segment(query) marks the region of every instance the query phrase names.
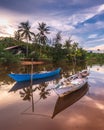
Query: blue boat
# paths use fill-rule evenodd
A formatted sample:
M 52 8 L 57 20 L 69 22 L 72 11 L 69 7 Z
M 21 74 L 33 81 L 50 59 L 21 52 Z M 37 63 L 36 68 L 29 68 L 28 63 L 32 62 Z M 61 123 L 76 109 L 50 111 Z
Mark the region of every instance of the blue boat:
M 26 74 L 13 74 L 15 73 L 8 74 L 11 78 L 18 82 L 27 81 L 32 80 L 30 79 L 35 80 L 45 78 L 47 78 L 53 76 L 54 76 L 60 73 L 61 69 L 62 68 L 58 68 L 58 69 L 52 71 L 40 73 Z

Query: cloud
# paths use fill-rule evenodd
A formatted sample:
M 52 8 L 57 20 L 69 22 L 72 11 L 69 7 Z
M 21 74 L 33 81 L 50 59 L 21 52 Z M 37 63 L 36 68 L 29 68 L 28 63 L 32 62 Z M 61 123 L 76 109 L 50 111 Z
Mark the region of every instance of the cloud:
M 83 23 L 90 19 L 91 19 L 95 16 L 101 14 L 104 10 L 104 3 L 103 5 L 95 6 L 96 7 L 92 7 L 85 9 L 79 11 L 81 12 L 79 12 L 75 14 L 74 14 L 68 18 L 69 24 L 76 25 L 80 23 Z
M 15 29 L 14 28 L 9 26 L 10 25 L 4 25 L 3 27 L 2 25 L 2 29 L 0 25 L 0 29 L 1 28 L 0 32 L 0 36 L 4 36 L 8 37 L 9 36 L 13 36 L 14 34 Z
M 104 4 L 101 4 L 103 5 L 99 6 L 98 11 L 99 12 L 100 12 L 104 11 Z
M 87 37 L 90 39 L 95 38 L 99 35 L 97 34 L 92 34 Z
M 104 37 L 103 36 L 96 39 L 93 39 L 85 42 L 85 48 L 93 49 L 96 50 L 94 49 L 99 49 L 104 50 Z
M 101 42 L 104 41 L 104 38 L 99 38 L 101 39 L 96 39 L 85 42 L 87 43 L 91 43 L 89 44 L 93 43 L 92 44 L 97 42 Z
M 55 0 L 43 0 L 34 1 L 36 0 L 30 0 L 24 1 L 26 0 L 20 0 L 16 1 L 12 0 L 9 2 L 6 0 L 0 0 L 0 29 L 1 27 L 0 35 L 4 35 L 5 34 L 9 36 L 13 34 L 13 33 L 17 28 L 20 22 L 24 22 L 28 20 L 31 22 L 31 30 L 36 33 L 38 32 L 37 27 L 38 27 L 38 23 L 44 22 L 49 26 L 51 27 L 51 34 L 48 36 L 53 38 L 58 31 L 62 31 L 63 39 L 68 39 L 71 35 L 73 40 L 80 43 L 80 45 L 87 47 L 91 47 L 103 44 L 103 40 L 102 34 L 103 36 L 104 22 L 103 16 L 104 10 L 104 4 L 103 0 L 95 0 L 94 2 L 90 0 L 83 1 L 79 0 L 59 0 L 61 1 Z M 99 37 L 98 38 L 98 39 L 95 38 Z
M 11 25 L 9 19 L 7 20 L 6 18 L 2 18 L 1 20 L 0 18 L 0 36 L 10 36 L 14 34 L 14 29 L 15 31 L 14 26 L 12 26 L 12 23 Z
M 100 49 L 100 52 L 101 50 L 104 54 L 104 45 L 98 45 L 94 47 L 85 48 L 88 50 L 96 50 Z

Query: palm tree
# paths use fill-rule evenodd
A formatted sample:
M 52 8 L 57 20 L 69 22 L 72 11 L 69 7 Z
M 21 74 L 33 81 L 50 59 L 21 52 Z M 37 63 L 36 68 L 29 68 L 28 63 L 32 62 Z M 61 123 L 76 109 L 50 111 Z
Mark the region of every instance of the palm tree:
M 46 34 L 49 34 L 50 32 L 49 33 L 50 27 L 45 25 L 47 24 L 43 22 L 41 23 L 39 23 L 39 27 L 38 28 L 39 32 L 38 35 L 40 43 L 41 44 L 46 45 L 47 38 Z
M 70 36 L 69 39 L 65 41 L 64 47 L 68 49 L 69 50 L 71 46 L 71 43 L 72 41 Z
M 73 50 L 77 50 L 78 48 L 78 43 L 76 42 L 75 41 L 72 45 Z
M 26 39 L 27 43 L 30 41 L 32 40 L 32 37 L 30 37 L 36 35 L 34 33 L 30 31 L 31 27 L 29 21 L 25 21 L 27 22 L 21 22 L 19 26 L 18 27 L 18 31 L 20 34 L 21 38 Z M 28 55 L 28 44 L 27 44 L 26 55 L 27 57 Z
M 74 42 L 72 45 L 71 50 L 72 59 L 74 64 L 76 65 L 76 59 L 78 47 L 78 43 Z
M 71 51 L 71 45 L 72 47 L 71 43 L 72 41 L 70 36 L 65 42 L 66 43 L 62 46 L 65 48 L 67 56 L 68 56 L 69 59 L 70 57 L 69 56 Z
M 54 39 L 54 44 L 59 44 L 60 43 L 62 39 L 61 35 L 61 31 L 59 31 L 56 35 L 56 37 Z
M 51 55 L 53 62 L 57 62 L 62 60 L 65 56 L 66 52 L 65 51 L 62 47 L 61 40 L 62 38 L 60 30 L 55 36 L 55 38 L 53 40 L 53 46 L 51 50 Z
M 43 23 L 39 23 L 39 27 L 37 28 L 39 31 L 38 35 L 37 33 L 38 42 L 40 45 L 40 56 L 41 54 L 41 45 L 46 45 L 46 44 L 48 40 L 47 36 L 46 35 L 50 33 L 50 31 L 49 33 L 50 27 L 45 24 L 47 23 L 41 22 Z

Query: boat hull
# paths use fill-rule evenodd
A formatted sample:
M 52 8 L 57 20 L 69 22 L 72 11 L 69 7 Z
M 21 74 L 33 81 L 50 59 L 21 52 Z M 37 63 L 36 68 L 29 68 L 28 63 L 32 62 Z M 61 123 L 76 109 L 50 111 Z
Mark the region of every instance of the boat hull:
M 85 78 L 80 78 L 82 79 L 78 78 L 71 81 L 68 81 L 67 84 L 63 85 L 65 84 L 61 83 L 57 84 L 57 85 L 54 89 L 54 90 L 59 97 L 62 97 L 75 91 L 83 87 L 87 82 L 87 77 Z M 69 86 L 68 84 L 67 86 L 68 82 L 70 82 Z M 61 84 L 62 84 L 62 85 L 61 86 Z
M 9 74 L 9 78 L 10 77 L 16 81 L 18 82 L 27 81 L 32 80 L 30 79 L 34 80 L 38 79 L 47 78 L 53 76 L 54 76 L 60 73 L 61 69 L 62 68 L 59 68 L 53 71 L 41 73 L 36 73 L 38 74 L 34 73 L 36 74 L 32 73 L 34 74 L 16 74 L 12 73 L 14 74 Z

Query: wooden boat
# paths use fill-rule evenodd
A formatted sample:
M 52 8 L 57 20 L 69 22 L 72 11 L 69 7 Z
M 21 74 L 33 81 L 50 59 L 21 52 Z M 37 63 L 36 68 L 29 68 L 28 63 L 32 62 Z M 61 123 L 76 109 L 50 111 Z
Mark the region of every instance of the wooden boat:
M 88 89 L 89 89 L 88 84 L 86 84 L 81 88 L 79 89 L 74 92 L 73 92 L 70 94 L 68 94 L 62 97 L 58 97 L 58 98 L 55 105 L 53 113 L 51 117 L 52 118 L 54 118 L 57 114 L 61 112 L 76 102 L 80 99 L 87 93 Z
M 54 90 L 57 94 L 58 95 L 61 97 L 70 93 L 72 93 L 72 92 L 77 90 L 81 88 L 87 83 L 87 78 L 88 80 L 87 76 L 88 74 L 85 75 L 85 71 L 83 76 L 83 74 L 81 74 L 81 71 L 79 75 L 79 73 L 71 76 L 65 79 L 60 80 L 60 82 L 55 86 Z
M 47 78 L 53 76 L 54 76 L 60 73 L 61 69 L 62 68 L 59 68 L 53 71 L 46 72 L 40 73 L 26 74 L 16 74 L 12 73 L 8 75 L 13 79 L 18 82 L 27 81 L 32 80 L 30 79 L 35 80 L 45 78 Z

